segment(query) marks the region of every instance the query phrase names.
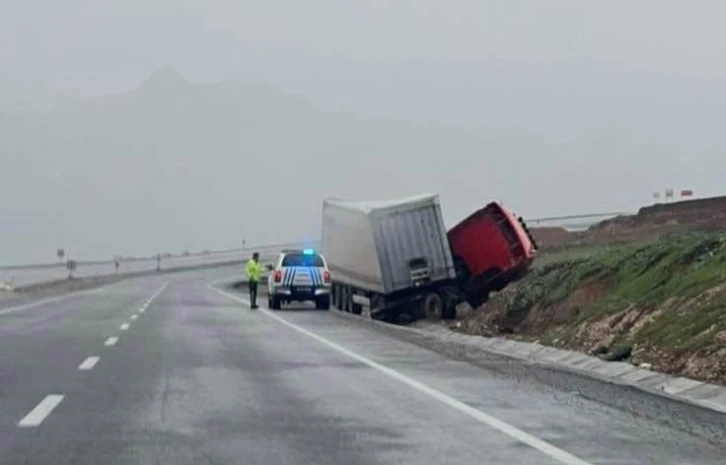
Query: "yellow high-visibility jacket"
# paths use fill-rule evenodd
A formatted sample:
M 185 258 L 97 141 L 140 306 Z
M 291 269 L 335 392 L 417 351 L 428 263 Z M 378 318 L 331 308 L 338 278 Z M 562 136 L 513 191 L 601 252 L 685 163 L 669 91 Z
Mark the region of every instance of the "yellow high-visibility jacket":
M 261 272 L 261 265 L 253 259 L 249 259 L 246 265 L 246 273 L 248 281 L 253 282 L 258 282 Z

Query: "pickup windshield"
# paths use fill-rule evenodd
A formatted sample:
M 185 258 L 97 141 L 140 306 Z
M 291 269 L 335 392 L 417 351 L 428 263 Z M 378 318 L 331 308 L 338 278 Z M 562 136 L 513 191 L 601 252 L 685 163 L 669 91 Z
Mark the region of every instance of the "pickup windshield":
M 324 265 L 323 259 L 317 254 L 288 254 L 283 257 L 282 263 L 282 267 L 323 267 Z

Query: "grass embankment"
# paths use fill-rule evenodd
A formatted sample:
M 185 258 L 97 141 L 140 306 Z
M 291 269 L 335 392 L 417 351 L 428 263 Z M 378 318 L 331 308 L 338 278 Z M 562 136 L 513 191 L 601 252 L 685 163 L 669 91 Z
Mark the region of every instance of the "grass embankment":
M 692 234 L 673 238 L 664 238 L 645 244 L 598 249 L 590 248 L 542 258 L 540 264 L 524 279 L 493 298 L 483 309 L 464 318 L 459 330 L 470 333 L 497 333 L 600 355 L 607 359 L 630 360 L 635 364 L 648 363 L 658 370 L 713 382 L 726 383 L 726 235 Z

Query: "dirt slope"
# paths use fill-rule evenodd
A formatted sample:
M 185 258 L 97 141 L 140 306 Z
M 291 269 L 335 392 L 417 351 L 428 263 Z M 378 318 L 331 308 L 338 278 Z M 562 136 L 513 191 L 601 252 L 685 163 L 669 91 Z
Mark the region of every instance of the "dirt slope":
M 560 250 L 567 247 L 590 245 L 612 245 L 623 244 L 658 238 L 668 234 L 679 233 L 687 231 L 714 231 L 726 229 L 726 196 L 684 201 L 665 204 L 658 204 L 641 208 L 636 215 L 617 217 L 600 223 L 583 232 L 571 232 L 559 227 L 531 228 L 532 233 L 543 251 Z
M 472 334 L 498 335 L 527 340 L 538 340 L 542 343 L 600 355 L 607 359 L 629 360 L 636 364 L 649 363 L 657 370 L 726 385 L 726 234 L 691 233 L 674 238 L 663 238 L 647 244 L 616 247 L 582 258 L 553 262 L 533 270 L 526 278 L 495 296 L 483 308 L 464 317 L 457 330 Z M 671 213 L 663 214 L 655 209 L 640 213 L 667 219 Z

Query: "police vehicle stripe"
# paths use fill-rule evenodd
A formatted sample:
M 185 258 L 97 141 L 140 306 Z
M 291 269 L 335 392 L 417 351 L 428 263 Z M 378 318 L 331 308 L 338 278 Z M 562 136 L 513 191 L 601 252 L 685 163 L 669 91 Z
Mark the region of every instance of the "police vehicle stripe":
M 295 283 L 295 279 L 298 273 L 299 272 L 304 273 L 306 272 L 313 286 L 318 287 L 324 286 L 321 270 L 315 267 L 287 267 L 282 270 L 283 275 L 282 286 L 287 287 L 292 287 Z

